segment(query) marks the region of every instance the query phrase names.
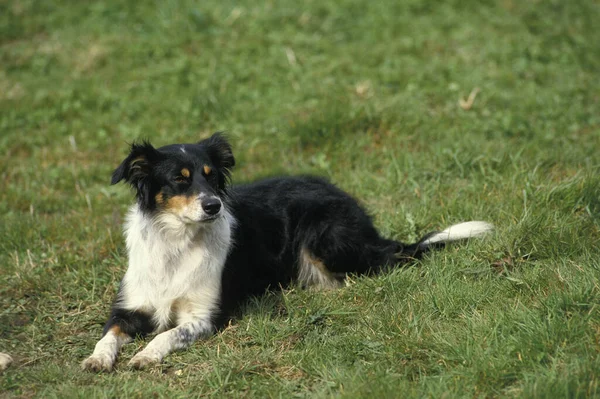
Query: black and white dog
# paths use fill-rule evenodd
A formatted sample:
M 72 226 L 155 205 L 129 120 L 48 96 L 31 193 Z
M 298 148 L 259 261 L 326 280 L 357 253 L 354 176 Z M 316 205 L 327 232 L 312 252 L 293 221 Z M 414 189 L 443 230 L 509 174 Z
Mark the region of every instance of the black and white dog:
M 137 201 L 129 210 L 125 227 L 129 266 L 122 281 L 102 338 L 96 345 L 93 354 L 81 363 L 83 369 L 97 371 L 113 369 L 120 347 L 138 335 L 157 333 L 156 337 L 128 363 L 131 367 L 140 368 L 159 362 L 172 351 L 187 347 L 200 337 L 207 336 L 246 299 L 272 288 L 284 287 L 294 283 L 307 287 L 333 288 L 339 286 L 346 275 L 376 272 L 388 265 L 402 264 L 443 243 L 481 235 L 491 230 L 493 226 L 484 222 L 465 222 L 427 235 L 417 243 L 408 245 L 381 237 L 374 227 L 370 218 L 354 198 L 323 179 L 315 177 L 291 177 L 273 178 L 246 185 L 228 187 L 230 172 L 235 163 L 230 145 L 222 135 L 217 134 L 195 144 L 170 145 L 156 149 L 149 143 L 133 144 L 127 157 L 112 175 L 112 185 L 124 180 L 135 189 Z

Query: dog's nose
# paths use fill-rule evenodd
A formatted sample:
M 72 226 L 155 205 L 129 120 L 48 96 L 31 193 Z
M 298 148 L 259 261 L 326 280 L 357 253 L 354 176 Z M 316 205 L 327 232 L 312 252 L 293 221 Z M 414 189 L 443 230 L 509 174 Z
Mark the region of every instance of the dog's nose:
M 203 201 L 202 202 L 202 209 L 209 215 L 214 215 L 218 213 L 221 207 L 221 202 L 219 199 L 215 198 L 210 198 Z

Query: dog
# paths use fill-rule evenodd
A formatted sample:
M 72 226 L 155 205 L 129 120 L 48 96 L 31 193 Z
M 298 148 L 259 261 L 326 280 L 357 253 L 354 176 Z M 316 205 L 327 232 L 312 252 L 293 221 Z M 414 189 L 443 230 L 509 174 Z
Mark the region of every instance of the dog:
M 111 371 L 120 348 L 135 337 L 156 333 L 154 339 L 130 360 L 129 366 L 140 369 L 161 362 L 164 357 L 173 351 L 187 347 L 199 338 L 208 336 L 246 300 L 269 290 L 296 284 L 303 287 L 332 288 L 340 286 L 347 275 L 376 273 L 389 266 L 402 265 L 447 242 L 480 236 L 492 230 L 492 224 L 476 221 L 458 224 L 440 232 L 429 233 L 416 243 L 409 245 L 382 237 L 375 228 L 370 217 L 354 198 L 323 178 L 307 176 L 271 178 L 246 185 L 229 186 L 230 174 L 235 162 L 230 144 L 222 134 L 216 133 L 209 138 L 193 144 L 169 145 L 156 149 L 149 142 L 133 143 L 128 155 L 112 174 L 111 185 L 124 181 L 134 188 L 136 200 L 127 215 L 124 229 L 128 254 L 128 268 L 122 280 L 103 333 L 92 354 L 82 362 L 82 369 L 93 371 Z

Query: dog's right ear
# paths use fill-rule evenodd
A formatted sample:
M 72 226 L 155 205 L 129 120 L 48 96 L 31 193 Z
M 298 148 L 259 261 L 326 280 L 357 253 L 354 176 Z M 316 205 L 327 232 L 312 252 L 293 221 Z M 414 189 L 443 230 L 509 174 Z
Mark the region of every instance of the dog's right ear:
M 124 160 L 115 170 L 112 175 L 111 182 L 113 185 L 123 180 L 135 187 L 139 189 L 145 178 L 149 175 L 152 168 L 159 159 L 159 153 L 149 142 L 145 141 L 141 143 L 133 143 L 131 146 L 130 153 Z

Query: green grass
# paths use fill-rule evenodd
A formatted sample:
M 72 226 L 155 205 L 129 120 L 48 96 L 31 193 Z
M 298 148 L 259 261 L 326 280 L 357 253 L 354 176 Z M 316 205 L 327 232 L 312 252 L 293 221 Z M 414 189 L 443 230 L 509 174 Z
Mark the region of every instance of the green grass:
M 0 397 L 316 397 L 600 397 L 600 78 L 600 4 L 596 1 L 357 1 L 160 1 L 24 1 L 0 1 L 0 351 L 11 352 L 16 362 L 0 378 Z M 144 343 L 128 344 L 114 373 L 98 375 L 79 371 L 79 364 L 94 348 L 126 264 L 120 224 L 133 195 L 123 186 L 109 186 L 109 175 L 125 155 L 126 143 L 145 136 L 157 145 L 198 140 L 217 130 L 228 131 L 238 162 L 233 181 L 244 182 L 270 175 L 308 173 L 323 175 L 362 200 L 384 234 L 409 242 L 424 233 L 466 219 L 488 220 L 499 227 L 491 238 L 436 252 L 413 267 L 370 278 L 352 278 L 347 287 L 330 293 L 292 290 L 255 299 L 240 319 L 220 333 L 166 359 L 162 366 L 140 372 L 127 369 L 126 362 Z M 477 87 L 478 93 L 470 107 L 458 105 Z

